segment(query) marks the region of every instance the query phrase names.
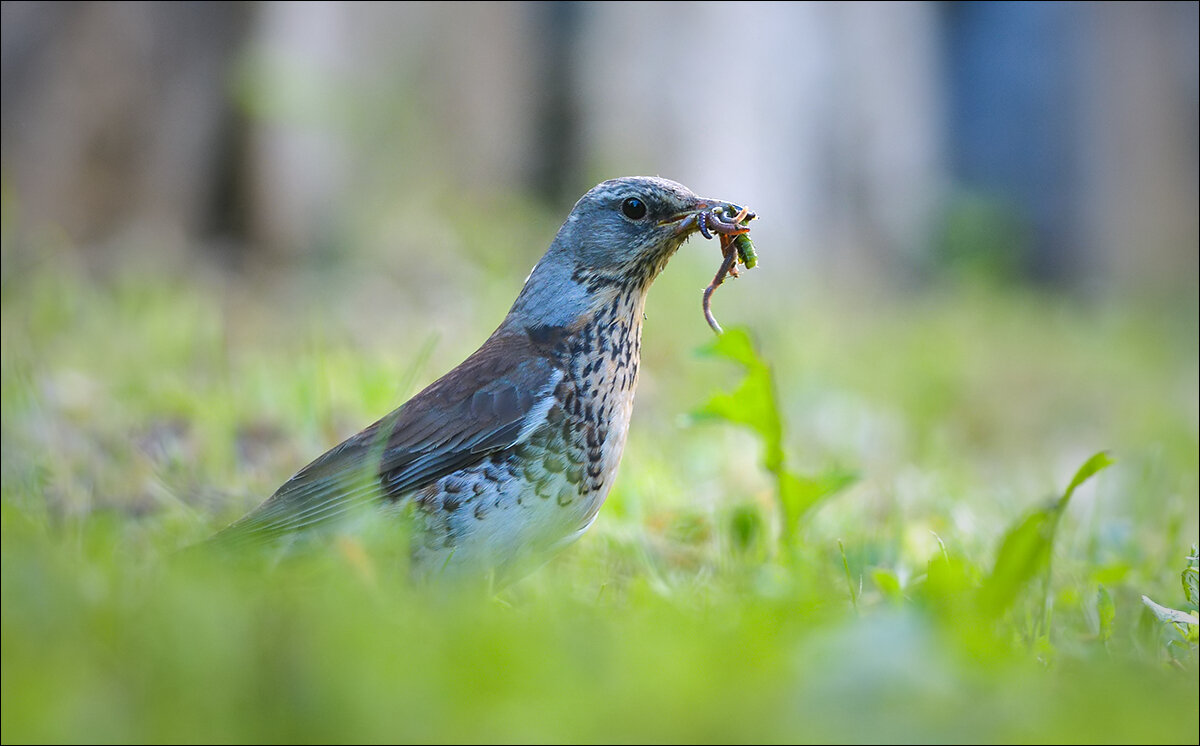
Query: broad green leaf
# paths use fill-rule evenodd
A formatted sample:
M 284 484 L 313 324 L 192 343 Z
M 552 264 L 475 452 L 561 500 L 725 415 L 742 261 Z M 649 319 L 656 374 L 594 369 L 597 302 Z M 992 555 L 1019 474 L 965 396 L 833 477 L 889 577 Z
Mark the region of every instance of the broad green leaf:
M 1048 567 L 1059 519 L 1075 490 L 1089 478 L 1114 462 L 1107 452 L 1102 451 L 1093 455 L 1079 468 L 1062 497 L 1035 509 L 1007 532 L 999 550 L 993 571 L 981 590 L 983 604 L 988 613 L 999 614 L 1006 610 L 1025 586 L 1036 576 Z
M 737 328 L 729 330 L 701 350 L 702 354 L 724 358 L 739 363 L 747 371 L 733 392 L 714 393 L 705 404 L 692 413 L 695 419 L 719 420 L 749 428 L 759 436 L 763 443 L 762 464 L 776 478 L 776 494 L 782 515 L 783 536 L 786 542 L 794 533 L 800 518 L 823 498 L 835 493 L 856 480 L 857 474 L 838 469 L 813 477 L 799 475 L 786 470 L 783 442 L 783 425 L 778 406 L 771 369 L 757 353 L 750 335 L 744 329 Z
M 700 408 L 692 414 L 699 419 L 718 419 L 750 428 L 764 439 L 769 449 L 776 448 L 782 435 L 769 372 L 765 367 L 750 372 L 732 393 L 717 392 Z
M 700 354 L 708 356 L 720 357 L 738 362 L 750 369 L 766 366 L 756 351 L 752 339 L 745 327 L 734 327 L 726 330 L 714 340 L 700 349 Z
M 732 328 L 701 350 L 702 354 L 728 359 L 741 364 L 746 370 L 746 375 L 732 393 L 721 392 L 713 395 L 706 404 L 694 412 L 693 416 L 702 419 L 721 419 L 731 423 L 747 426 L 759 434 L 765 441 L 767 452 L 764 457 L 770 465 L 774 453 L 780 446 L 782 429 L 769 366 L 758 356 L 748 333 L 742 328 Z
M 1049 558 L 1061 505 L 1057 500 L 1033 511 L 1007 532 L 1000 548 L 992 574 L 985 583 L 982 590 L 983 603 L 988 613 L 997 614 L 1006 610 L 1026 584 L 1045 567 Z
M 1143 594 L 1142 601 L 1160 621 L 1186 625 L 1195 625 L 1200 624 L 1200 619 L 1192 613 L 1182 611 L 1160 605 Z

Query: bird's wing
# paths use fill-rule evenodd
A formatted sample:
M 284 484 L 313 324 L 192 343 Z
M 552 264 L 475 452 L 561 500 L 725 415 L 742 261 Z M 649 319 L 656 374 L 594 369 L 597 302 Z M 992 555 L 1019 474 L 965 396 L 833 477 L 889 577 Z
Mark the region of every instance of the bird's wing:
M 467 360 L 384 418 L 320 456 L 281 486 L 269 500 L 213 537 L 222 543 L 284 534 L 325 524 L 358 507 L 386 496 L 397 498 L 421 489 L 448 474 L 525 441 L 545 420 L 554 400 L 554 391 L 564 371 L 529 346 L 527 338 L 493 336 Z

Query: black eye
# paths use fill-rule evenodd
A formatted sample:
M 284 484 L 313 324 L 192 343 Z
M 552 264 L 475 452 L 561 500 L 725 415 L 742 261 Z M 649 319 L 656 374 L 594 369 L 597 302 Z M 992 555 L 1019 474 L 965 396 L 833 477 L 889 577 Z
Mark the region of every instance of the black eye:
M 647 207 L 643 201 L 635 197 L 631 197 L 624 200 L 622 204 L 622 211 L 625 216 L 632 220 L 641 220 L 647 213 Z

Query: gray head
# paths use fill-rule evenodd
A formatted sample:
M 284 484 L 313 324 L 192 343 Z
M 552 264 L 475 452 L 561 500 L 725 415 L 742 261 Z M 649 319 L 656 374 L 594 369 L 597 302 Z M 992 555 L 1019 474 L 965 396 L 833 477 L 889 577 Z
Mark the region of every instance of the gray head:
M 604 181 L 586 193 L 575 205 L 546 254 L 533 269 L 508 318 L 522 324 L 568 325 L 618 292 L 644 293 L 678 248 L 697 227 L 696 215 L 726 202 L 700 198 L 680 183 L 656 177 L 625 177 Z

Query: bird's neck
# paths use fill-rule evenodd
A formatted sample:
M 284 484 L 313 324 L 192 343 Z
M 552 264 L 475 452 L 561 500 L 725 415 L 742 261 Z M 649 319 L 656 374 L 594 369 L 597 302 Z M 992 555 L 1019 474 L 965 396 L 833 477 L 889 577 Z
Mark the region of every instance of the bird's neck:
M 548 255 L 532 270 L 522 290 L 499 329 L 498 333 L 519 333 L 534 329 L 555 330 L 555 336 L 569 335 L 600 322 L 621 325 L 640 336 L 642 314 L 651 277 L 612 276 L 558 262 Z

